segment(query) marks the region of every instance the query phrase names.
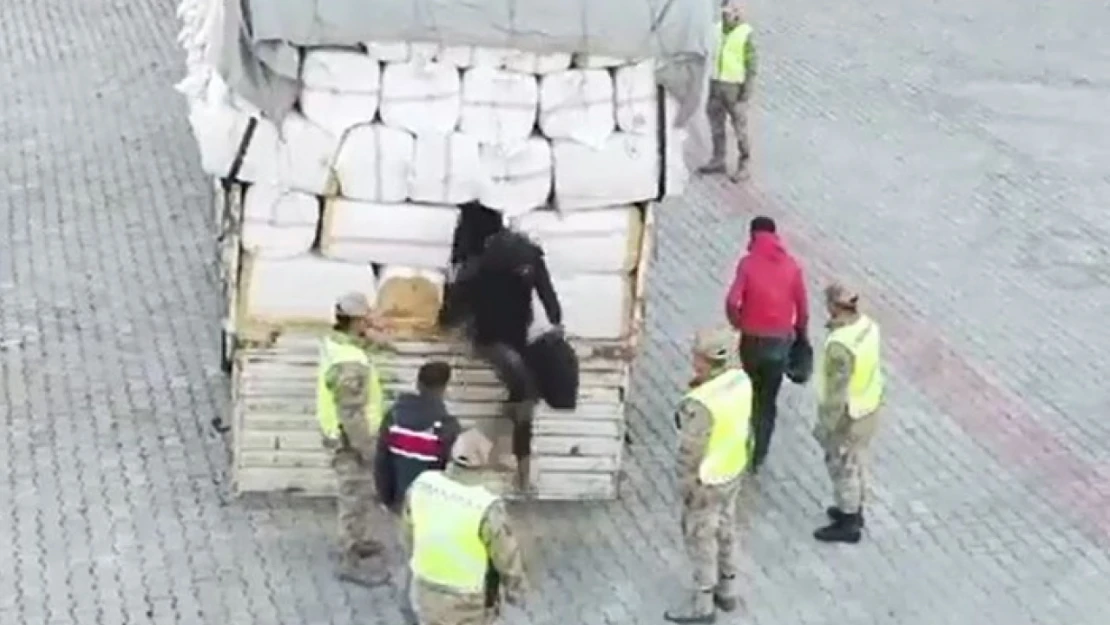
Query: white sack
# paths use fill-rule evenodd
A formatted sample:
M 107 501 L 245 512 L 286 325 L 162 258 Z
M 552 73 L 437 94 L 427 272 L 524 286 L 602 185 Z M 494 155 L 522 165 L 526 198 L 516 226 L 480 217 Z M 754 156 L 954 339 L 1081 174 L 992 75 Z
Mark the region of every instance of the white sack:
M 478 140 L 461 133 L 444 134 L 422 134 L 416 136 L 413 165 L 409 179 L 408 196 L 412 201 L 435 204 L 461 204 L 478 199 L 484 180 L 479 154 Z
M 590 211 L 563 213 L 553 210 L 538 210 L 523 215 L 517 222 L 517 227 L 543 246 L 550 270 L 555 274 L 570 275 L 581 273 L 614 273 L 630 271 L 636 267 L 642 230 L 642 216 L 640 210 L 632 205 Z
M 453 131 L 458 123 L 461 101 L 461 86 L 458 70 L 453 66 L 432 62 L 387 64 L 383 73 L 380 109 L 382 121 L 387 125 L 411 131 L 415 134 L 428 133 L 444 134 Z
M 379 62 L 367 55 L 353 50 L 311 49 L 304 56 L 301 77 L 304 86 L 309 89 L 368 94 L 377 94 L 380 86 L 381 70 Z
M 462 105 L 459 129 L 484 143 L 513 144 L 522 142 L 531 135 L 536 122 L 539 98 L 538 82 L 534 76 L 509 72 L 487 67 L 476 67 L 465 72 L 462 79 Z
M 657 92 L 655 76 L 655 65 L 653 61 L 648 60 L 635 64 L 617 68 L 614 72 L 616 115 L 616 124 L 620 131 L 645 134 L 657 132 Z
M 367 49 L 368 56 L 379 61 L 387 63 L 404 62 L 410 60 L 410 47 L 408 42 L 401 41 L 399 42 L 367 42 L 365 45 Z
M 246 252 L 258 258 L 287 258 L 307 253 L 312 247 L 315 240 L 319 213 L 319 202 L 315 196 L 293 191 L 285 191 L 265 183 L 257 183 L 250 186 L 243 199 L 243 220 L 241 245 Z
M 600 145 L 615 129 L 614 101 L 614 88 L 612 79 L 608 70 L 568 70 L 543 76 L 540 80 L 540 129 L 549 139 L 568 139 L 591 145 Z
M 591 68 L 596 69 L 611 68 L 626 64 L 629 60 L 616 57 L 590 54 L 580 54 L 576 56 L 574 65 L 578 68 Z
M 565 70 L 570 67 L 571 57 L 570 53 L 554 53 L 546 54 L 523 51 L 513 51 L 505 60 L 503 65 L 506 70 L 521 73 L 535 75 L 543 75 Z
M 460 132 L 449 134 L 421 134 L 416 137 L 412 171 L 408 176 L 408 200 L 431 204 L 461 204 L 474 201 L 482 191 L 483 180 L 482 163 L 478 158 L 478 141 Z
M 371 123 L 376 116 L 379 100 L 379 93 L 348 93 L 326 90 L 306 89 L 300 93 L 300 110 L 308 120 L 338 136 L 342 134 L 355 125 Z
M 241 283 L 243 287 L 243 310 L 248 321 L 274 323 L 313 323 L 330 324 L 334 322 L 334 306 L 339 297 L 349 292 L 362 292 L 371 302 L 376 300 L 376 279 L 371 265 L 336 262 L 313 255 L 304 255 L 287 259 L 247 258 Z
M 188 120 L 199 149 L 202 170 L 208 175 L 219 178 L 226 178 L 230 174 L 238 150 L 250 123 L 251 115 L 238 110 L 226 103 L 211 103 L 203 101 L 194 101 L 190 103 Z M 271 182 L 277 179 L 278 136 L 276 128 L 269 121 L 258 119 L 235 180 L 253 182 L 262 181 Z
M 571 141 L 553 141 L 555 204 L 561 210 L 572 210 L 598 208 L 632 203 L 654 199 L 658 193 L 659 159 L 655 136 L 624 133 L 614 133 L 599 150 Z
M 481 166 L 486 177 L 479 199 L 484 206 L 510 217 L 522 214 L 545 204 L 551 193 L 553 177 L 551 146 L 548 141 L 540 137 L 534 137 L 514 146 L 486 144 L 480 146 Z
M 286 187 L 315 195 L 331 195 L 335 189 L 335 176 L 333 168 L 339 149 L 339 140 L 338 136 L 309 121 L 302 115 L 290 112 L 283 120 L 279 141 L 278 186 Z
M 367 262 L 399 265 L 417 268 L 440 269 L 447 266 L 459 209 L 453 206 L 434 206 L 414 204 L 381 204 L 357 202 L 336 198 L 328 201 L 325 210 L 321 241 L 321 252 L 325 257 L 352 262 Z
M 477 67 L 500 68 L 516 53 L 510 49 L 476 46 L 444 46 L 440 51 L 437 57 L 437 61 L 463 69 Z
M 620 274 L 592 274 L 556 275 L 552 279 L 554 288 L 558 294 L 563 312 L 563 325 L 567 336 L 588 339 L 618 339 L 624 337 L 630 329 L 632 312 L 632 276 Z M 543 315 L 542 307 L 536 310 L 537 315 Z
M 353 199 L 374 202 L 403 202 L 408 194 L 408 181 L 412 171 L 414 152 L 414 138 L 410 133 L 378 124 L 355 126 L 346 135 L 341 145 L 336 161 L 336 171 L 340 195 Z

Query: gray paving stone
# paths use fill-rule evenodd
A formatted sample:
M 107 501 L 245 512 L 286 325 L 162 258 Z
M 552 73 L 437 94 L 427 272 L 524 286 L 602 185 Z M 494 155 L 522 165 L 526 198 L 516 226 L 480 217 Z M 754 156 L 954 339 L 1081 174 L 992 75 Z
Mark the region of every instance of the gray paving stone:
M 747 612 L 722 622 L 935 625 L 1102 624 L 1110 604 L 1107 373 L 1110 226 L 1106 218 L 1108 146 L 1106 12 L 1098 3 L 1069 2 L 1019 11 L 999 0 L 867 6 L 788 0 L 752 4 L 764 64 L 753 119 L 757 151 L 755 178 L 747 189 L 704 179 L 661 212 L 657 265 L 649 287 L 648 338 L 636 371 L 623 500 L 613 505 L 519 507 L 536 591 L 525 614 L 509 610 L 506 623 L 652 623 L 685 581 L 670 467 L 674 437 L 669 415 L 684 378 L 687 342 L 698 325 L 720 321 L 721 297 L 754 212 L 774 215 L 816 285 L 833 277 L 855 282 L 885 327 L 892 378 L 887 424 L 876 446 L 868 541 L 853 549 L 811 544 L 829 490 L 808 434 L 813 404 L 807 392 L 789 387 L 769 471 L 745 493 L 742 508 Z M 209 186 L 199 174 L 181 100 L 169 89 L 182 70 L 171 3 L 9 0 L 0 23 L 0 106 L 0 399 L 2 410 L 0 497 L 0 566 L 0 622 L 85 624 L 400 623 L 394 592 L 343 588 L 331 575 L 332 506 L 277 497 L 228 502 L 225 446 L 207 422 L 226 407 L 227 385 L 218 370 L 214 332 L 220 310 L 209 230 Z

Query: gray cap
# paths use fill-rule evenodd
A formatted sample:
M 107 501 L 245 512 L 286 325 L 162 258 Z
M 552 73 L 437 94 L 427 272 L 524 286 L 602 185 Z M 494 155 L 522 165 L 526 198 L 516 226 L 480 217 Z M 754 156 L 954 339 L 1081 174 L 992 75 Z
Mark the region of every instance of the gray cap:
M 470 428 L 460 434 L 453 445 L 451 451 L 451 460 L 459 465 L 470 468 L 480 468 L 487 465 L 492 451 L 492 444 L 478 429 Z
M 350 292 L 337 299 L 335 308 L 337 315 L 341 315 L 349 317 L 364 317 L 368 315 L 372 312 L 372 307 L 366 295 L 359 292 Z
M 714 361 L 722 361 L 727 359 L 730 351 L 736 343 L 736 338 L 730 329 L 723 327 L 701 329 L 695 334 L 694 347 L 695 353 Z

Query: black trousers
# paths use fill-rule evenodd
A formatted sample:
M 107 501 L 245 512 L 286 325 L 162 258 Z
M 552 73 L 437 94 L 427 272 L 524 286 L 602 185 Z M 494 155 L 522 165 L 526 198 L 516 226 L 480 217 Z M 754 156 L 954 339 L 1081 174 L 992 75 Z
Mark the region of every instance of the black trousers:
M 752 424 L 754 447 L 752 455 L 752 466 L 757 469 L 763 464 L 769 451 L 777 416 L 777 399 L 788 363 L 792 337 L 763 337 L 746 335 L 741 337 L 739 353 L 742 366 L 751 380 L 753 391 Z
M 499 380 L 506 386 L 509 395 L 507 413 L 513 422 L 512 453 L 518 458 L 530 456 L 533 433 L 533 421 L 534 407 L 538 400 L 538 389 L 532 373 L 522 357 L 519 350 L 505 343 L 494 343 L 475 346 L 477 354 L 491 366 Z

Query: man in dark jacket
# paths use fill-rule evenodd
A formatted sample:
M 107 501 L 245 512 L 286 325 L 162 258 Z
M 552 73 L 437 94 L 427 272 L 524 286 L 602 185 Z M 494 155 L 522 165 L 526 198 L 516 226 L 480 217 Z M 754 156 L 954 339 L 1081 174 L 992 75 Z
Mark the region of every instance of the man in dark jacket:
M 790 350 L 795 339 L 806 337 L 808 321 L 808 304 L 803 272 L 793 257 L 787 252 L 777 234 L 775 221 L 765 216 L 757 216 L 750 223 L 750 239 L 747 253 L 739 262 L 726 299 L 726 314 L 733 327 L 740 331 L 740 360 L 753 385 L 753 421 L 754 447 L 752 459 L 752 470 L 757 472 L 767 457 L 777 415 L 777 398 L 788 363 Z
M 504 407 L 504 416 L 513 422 L 512 451 L 517 463 L 517 489 L 522 492 L 530 491 L 530 464 L 533 412 L 538 399 L 538 389 L 532 373 L 523 361 L 522 354 L 528 343 L 528 330 L 533 321 L 532 296 L 536 292 L 550 322 L 558 332 L 562 321 L 560 304 L 552 283 L 542 248 L 522 234 L 505 228 L 487 238 L 483 252 L 459 269 L 451 289 L 451 302 L 446 302 L 439 322 L 447 328 L 468 320 L 470 338 L 478 355 L 488 362 L 507 389 L 509 397 Z
M 443 396 L 451 375 L 450 365 L 439 360 L 423 364 L 418 372 L 417 393 L 401 393 L 384 417 L 380 426 L 375 461 L 375 480 L 380 502 L 395 513 L 399 513 L 406 492 L 414 480 L 425 470 L 443 470 L 447 463 L 451 447 L 460 432 L 460 425 L 457 419 L 448 413 Z

